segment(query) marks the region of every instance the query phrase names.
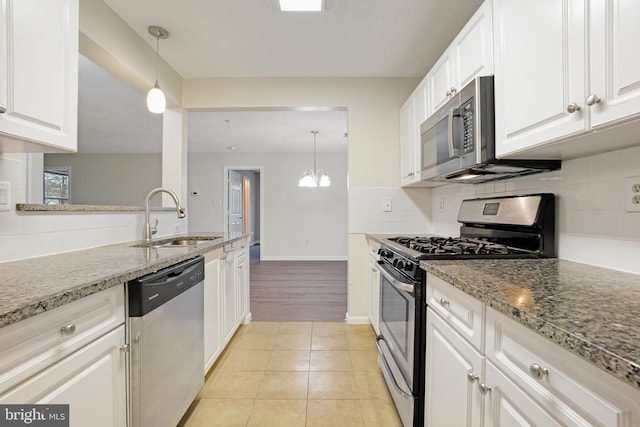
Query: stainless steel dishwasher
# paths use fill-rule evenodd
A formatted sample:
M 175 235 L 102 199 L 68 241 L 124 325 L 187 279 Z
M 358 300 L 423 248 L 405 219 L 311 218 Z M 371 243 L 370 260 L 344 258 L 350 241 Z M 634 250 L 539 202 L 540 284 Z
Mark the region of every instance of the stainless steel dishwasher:
M 131 423 L 133 427 L 174 427 L 184 414 L 204 383 L 204 316 L 203 300 L 204 284 L 204 258 L 200 256 L 128 282 L 128 290 L 131 392 Z

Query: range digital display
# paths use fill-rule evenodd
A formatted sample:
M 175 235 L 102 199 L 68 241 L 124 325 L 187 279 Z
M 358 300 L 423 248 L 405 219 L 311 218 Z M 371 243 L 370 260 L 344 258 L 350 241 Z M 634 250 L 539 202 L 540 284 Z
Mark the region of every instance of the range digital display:
M 493 216 L 497 215 L 500 204 L 501 203 L 486 203 L 484 206 L 483 211 L 483 215 L 493 215 Z

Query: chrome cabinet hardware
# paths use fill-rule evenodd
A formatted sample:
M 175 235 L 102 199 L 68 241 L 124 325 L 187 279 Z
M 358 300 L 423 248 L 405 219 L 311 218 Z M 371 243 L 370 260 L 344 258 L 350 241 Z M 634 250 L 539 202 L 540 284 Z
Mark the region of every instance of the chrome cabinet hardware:
M 2 114 L 6 113 L 7 110 L 5 105 L 1 104 L 0 105 L 0 114 Z
M 446 96 L 449 97 L 450 97 L 454 96 L 457 91 L 458 90 L 454 87 L 452 87 L 446 92 Z
M 530 366 L 530 372 L 533 377 L 537 379 L 541 379 L 544 377 L 549 375 L 549 372 L 547 368 L 543 367 L 536 363 L 532 363 Z
M 601 99 L 598 95 L 594 94 L 590 94 L 586 99 L 586 103 L 588 106 L 592 106 L 598 103 L 600 103 Z
M 492 387 L 489 385 L 484 384 L 480 383 L 479 386 L 479 387 L 481 394 L 485 395 L 489 392 L 491 391 Z
M 125 354 L 129 352 L 130 346 L 129 344 L 126 344 L 121 346 L 120 345 L 119 349 L 121 353 L 125 353 Z
M 568 104 L 567 108 L 567 112 L 571 114 L 581 110 L 581 106 L 574 102 L 572 102 Z
M 74 324 L 69 324 L 60 328 L 60 331 L 61 335 L 65 336 L 69 336 L 74 334 L 76 330 L 76 325 Z
M 476 381 L 479 381 L 479 375 L 477 375 L 472 372 L 468 372 L 467 374 L 467 378 L 470 383 L 472 383 Z
M 445 307 L 450 305 L 450 302 L 444 298 L 441 298 L 440 300 L 440 304 Z

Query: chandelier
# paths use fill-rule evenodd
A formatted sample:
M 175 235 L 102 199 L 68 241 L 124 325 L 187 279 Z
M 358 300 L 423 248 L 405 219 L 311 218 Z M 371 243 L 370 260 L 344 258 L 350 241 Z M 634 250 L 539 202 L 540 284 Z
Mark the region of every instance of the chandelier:
M 316 137 L 319 132 L 316 130 L 312 130 L 311 132 L 314 136 L 314 154 L 313 169 L 310 169 L 304 172 L 298 183 L 298 187 L 329 187 L 331 183 L 329 176 L 325 174 L 323 170 L 316 168 Z

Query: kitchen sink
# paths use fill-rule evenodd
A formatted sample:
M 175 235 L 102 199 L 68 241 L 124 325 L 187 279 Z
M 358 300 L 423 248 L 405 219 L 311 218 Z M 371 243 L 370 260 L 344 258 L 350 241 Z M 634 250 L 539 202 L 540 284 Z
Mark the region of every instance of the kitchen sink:
M 167 239 L 163 239 L 154 241 L 146 242 L 133 245 L 131 247 L 152 248 L 163 248 L 180 247 L 197 246 L 204 243 L 214 240 L 223 238 L 220 236 L 214 235 L 212 236 L 198 236 L 180 237 Z

